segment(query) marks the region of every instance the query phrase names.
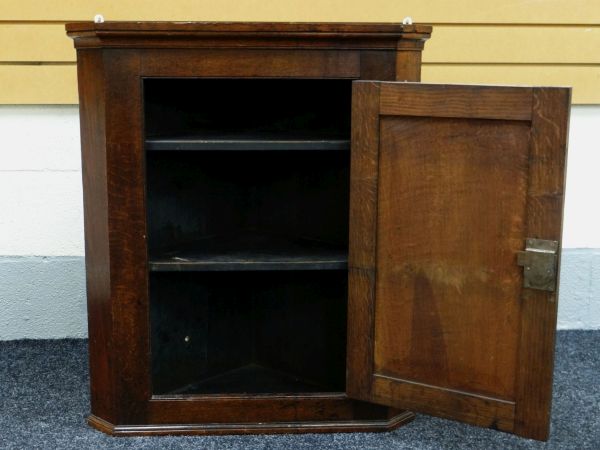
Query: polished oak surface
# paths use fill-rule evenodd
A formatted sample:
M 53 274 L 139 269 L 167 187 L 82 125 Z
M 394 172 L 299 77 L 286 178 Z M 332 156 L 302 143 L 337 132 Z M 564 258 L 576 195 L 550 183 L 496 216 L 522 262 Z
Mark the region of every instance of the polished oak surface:
M 360 79 L 419 81 L 422 48 L 432 28 L 418 25 L 380 24 L 261 24 L 84 22 L 65 26 L 77 49 L 82 143 L 89 325 L 92 426 L 111 434 L 184 434 L 353 431 L 362 430 L 383 431 L 411 420 L 413 414 L 349 399 L 343 392 L 248 395 L 242 398 L 229 395 L 190 395 L 173 398 L 157 397 L 153 390 L 152 331 L 149 319 L 153 311 L 154 281 L 157 277 L 196 276 L 202 272 L 152 272 L 150 255 L 172 250 L 188 238 L 205 237 L 220 225 L 237 226 L 224 220 L 229 211 L 217 203 L 242 205 L 239 194 L 248 186 L 268 173 L 264 168 L 243 174 L 242 167 L 227 172 L 227 164 L 207 165 L 197 153 L 216 153 L 210 150 L 146 149 L 145 142 L 157 138 L 197 135 L 197 128 L 177 129 L 182 114 L 201 120 L 222 110 L 224 118 L 242 106 L 243 114 L 235 123 L 243 123 L 243 116 L 274 124 L 281 116 L 282 109 L 264 101 L 275 98 L 311 113 L 309 100 L 332 90 L 307 88 L 294 97 L 266 95 L 242 104 L 243 89 L 234 88 L 228 79 L 262 80 L 267 91 L 283 80 L 343 80 L 346 84 L 337 101 L 311 106 L 315 117 L 334 117 L 336 123 L 348 123 L 349 111 L 340 115 L 341 105 L 351 104 L 350 81 Z M 315 214 L 298 214 L 294 221 L 283 217 L 277 222 L 289 228 L 283 233 L 296 239 L 304 236 L 293 228 L 308 227 L 308 237 L 327 236 L 324 242 L 347 245 L 347 221 L 331 220 L 348 205 L 343 199 L 330 208 L 321 226 Z M 166 313 L 192 321 L 197 310 L 192 292 L 208 286 L 194 280 L 184 293 L 168 280 L 160 285 L 173 287 L 163 303 Z M 277 192 L 292 193 L 304 175 L 289 176 L 288 169 L 279 166 L 271 183 L 282 189 L 265 189 L 264 204 L 288 204 L 287 213 L 311 201 L 277 199 Z M 329 135 L 315 133 L 293 150 L 261 151 L 272 164 L 272 153 L 337 154 L 348 159 L 349 126 L 334 151 L 304 151 L 316 145 L 330 149 Z M 300 342 L 310 327 L 295 336 L 280 327 L 298 319 L 310 319 L 310 310 L 300 313 L 275 298 L 271 307 L 288 319 L 270 323 L 269 331 Z M 189 87 L 192 80 L 220 80 L 222 87 L 198 93 L 205 106 L 204 116 L 192 116 L 202 102 L 196 102 Z M 197 358 L 190 347 L 186 378 L 178 385 L 165 363 L 163 386 L 182 386 L 194 381 Z M 198 228 L 187 211 L 194 211 L 194 198 L 201 198 L 200 206 L 211 206 L 213 220 Z M 201 181 L 194 177 L 198 167 L 214 167 L 230 188 L 209 197 L 202 186 L 218 186 L 214 171 L 206 170 Z M 179 339 L 163 349 L 174 356 L 186 354 L 184 335 L 166 321 L 166 333 Z M 281 353 L 275 348 L 264 354 L 281 366 L 301 363 L 303 359 Z M 258 153 L 253 150 L 227 151 L 235 169 L 240 153 Z M 320 357 L 343 354 L 343 347 L 323 350 Z M 255 133 L 253 147 L 269 146 L 272 139 L 260 141 Z M 302 192 L 317 192 L 318 183 L 308 183 Z M 315 203 L 321 204 L 330 197 L 313 195 Z M 319 334 L 334 331 L 337 327 L 319 327 Z M 345 309 L 335 310 L 337 318 L 345 319 Z M 169 216 L 182 228 L 168 227 Z M 333 192 L 341 191 L 346 184 L 336 183 Z M 320 130 L 324 127 L 311 125 L 304 130 Z M 207 92 L 213 93 L 210 107 L 207 103 Z M 237 293 L 227 300 L 234 307 Z M 334 304 L 345 306 L 345 296 Z M 187 160 L 179 154 L 195 154 Z M 338 233 L 345 238 L 330 241 Z M 269 207 L 273 218 L 278 208 Z M 157 203 L 155 193 L 165 198 Z M 244 284 L 235 288 L 244 293 Z M 309 162 L 292 165 L 307 167 Z

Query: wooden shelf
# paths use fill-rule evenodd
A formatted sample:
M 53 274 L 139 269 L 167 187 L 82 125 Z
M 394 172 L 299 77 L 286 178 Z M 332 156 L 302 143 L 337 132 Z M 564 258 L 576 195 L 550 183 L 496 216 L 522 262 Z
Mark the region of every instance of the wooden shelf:
M 339 136 L 318 136 L 300 135 L 292 133 L 263 133 L 208 134 L 200 136 L 171 136 L 151 137 L 146 139 L 145 144 L 146 151 L 204 151 L 208 150 L 243 151 L 298 150 L 329 151 L 346 151 L 350 149 L 350 141 Z
M 172 391 L 166 395 L 225 394 L 294 393 L 310 393 L 327 391 L 327 389 L 290 374 L 255 364 L 250 364 L 208 378 Z
M 280 270 L 347 270 L 347 250 L 341 246 L 307 239 L 283 237 L 275 235 L 255 233 L 241 233 L 233 235 L 216 236 L 198 241 L 184 247 L 159 254 L 150 256 L 149 267 L 150 271 L 233 271 Z

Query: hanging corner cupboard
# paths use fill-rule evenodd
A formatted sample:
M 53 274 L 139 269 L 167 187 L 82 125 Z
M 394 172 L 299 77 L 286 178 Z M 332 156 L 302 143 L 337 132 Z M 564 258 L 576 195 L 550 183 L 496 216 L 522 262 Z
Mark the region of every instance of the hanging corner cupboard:
M 371 431 L 390 430 L 409 421 L 416 411 L 544 440 L 549 428 L 565 161 L 570 90 L 565 88 L 420 84 L 421 53 L 432 27 L 421 25 L 338 23 L 252 23 L 84 22 L 65 25 L 77 49 L 83 168 L 91 390 L 91 426 L 114 435 Z

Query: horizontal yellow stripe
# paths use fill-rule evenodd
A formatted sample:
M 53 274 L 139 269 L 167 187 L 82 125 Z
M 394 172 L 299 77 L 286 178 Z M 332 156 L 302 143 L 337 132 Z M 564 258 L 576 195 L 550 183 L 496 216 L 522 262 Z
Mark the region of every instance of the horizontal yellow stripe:
M 484 84 L 570 86 L 574 87 L 573 96 L 573 104 L 600 104 L 600 66 L 512 65 L 469 65 L 425 64 L 423 68 L 423 82 L 470 84 Z M 74 64 L 62 65 L 48 64 L 44 65 L 0 65 L 0 104 L 77 104 L 76 69 Z
M 75 61 L 75 53 L 72 39 L 66 36 L 64 25 L 60 24 L 0 24 L 0 61 L 21 62 L 62 61 Z
M 596 0 L 456 0 L 407 0 L 400 2 L 396 0 L 372 0 L 368 1 L 348 0 L 267 0 L 263 1 L 249 0 L 146 0 L 2 0 L 0 11 L 0 20 L 91 20 L 95 14 L 102 13 L 107 20 L 184 20 L 297 21 L 367 21 L 400 22 L 404 16 L 412 16 L 415 22 L 452 23 L 533 23 L 566 24 L 600 24 L 600 2 Z
M 561 64 L 572 63 L 579 64 L 600 63 L 600 27 L 563 26 L 447 26 L 435 26 L 431 39 L 426 43 L 423 58 L 424 62 L 481 63 L 554 63 Z
M 435 27 L 433 35 L 425 47 L 423 57 L 425 62 L 446 63 L 532 63 L 585 64 L 600 63 L 600 26 L 589 27 L 577 26 L 545 26 L 541 27 L 519 26 L 449 26 L 441 25 Z M 75 61 L 75 53 L 72 40 L 66 36 L 63 24 L 0 24 L 0 62 Z
M 0 65 L 0 104 L 78 104 L 76 65 Z
M 546 86 L 566 86 L 573 87 L 573 95 L 572 100 L 574 104 L 600 104 L 600 65 L 595 66 L 517 65 L 466 65 L 424 64 L 422 72 L 422 82 L 449 83 L 490 84 L 511 85 Z

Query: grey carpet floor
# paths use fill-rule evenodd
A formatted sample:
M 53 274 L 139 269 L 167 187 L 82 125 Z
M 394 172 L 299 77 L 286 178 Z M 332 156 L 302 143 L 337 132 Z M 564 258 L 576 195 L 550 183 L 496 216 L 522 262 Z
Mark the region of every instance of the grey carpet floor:
M 93 430 L 84 423 L 89 408 L 87 356 L 87 342 L 83 340 L 9 341 L 0 343 L 0 449 L 229 449 L 358 449 L 483 449 L 589 449 L 600 450 L 600 331 L 561 331 L 558 335 L 551 437 L 550 442 L 544 443 L 519 438 L 503 433 L 421 415 L 413 422 L 393 432 L 377 433 L 236 436 L 114 438 Z

